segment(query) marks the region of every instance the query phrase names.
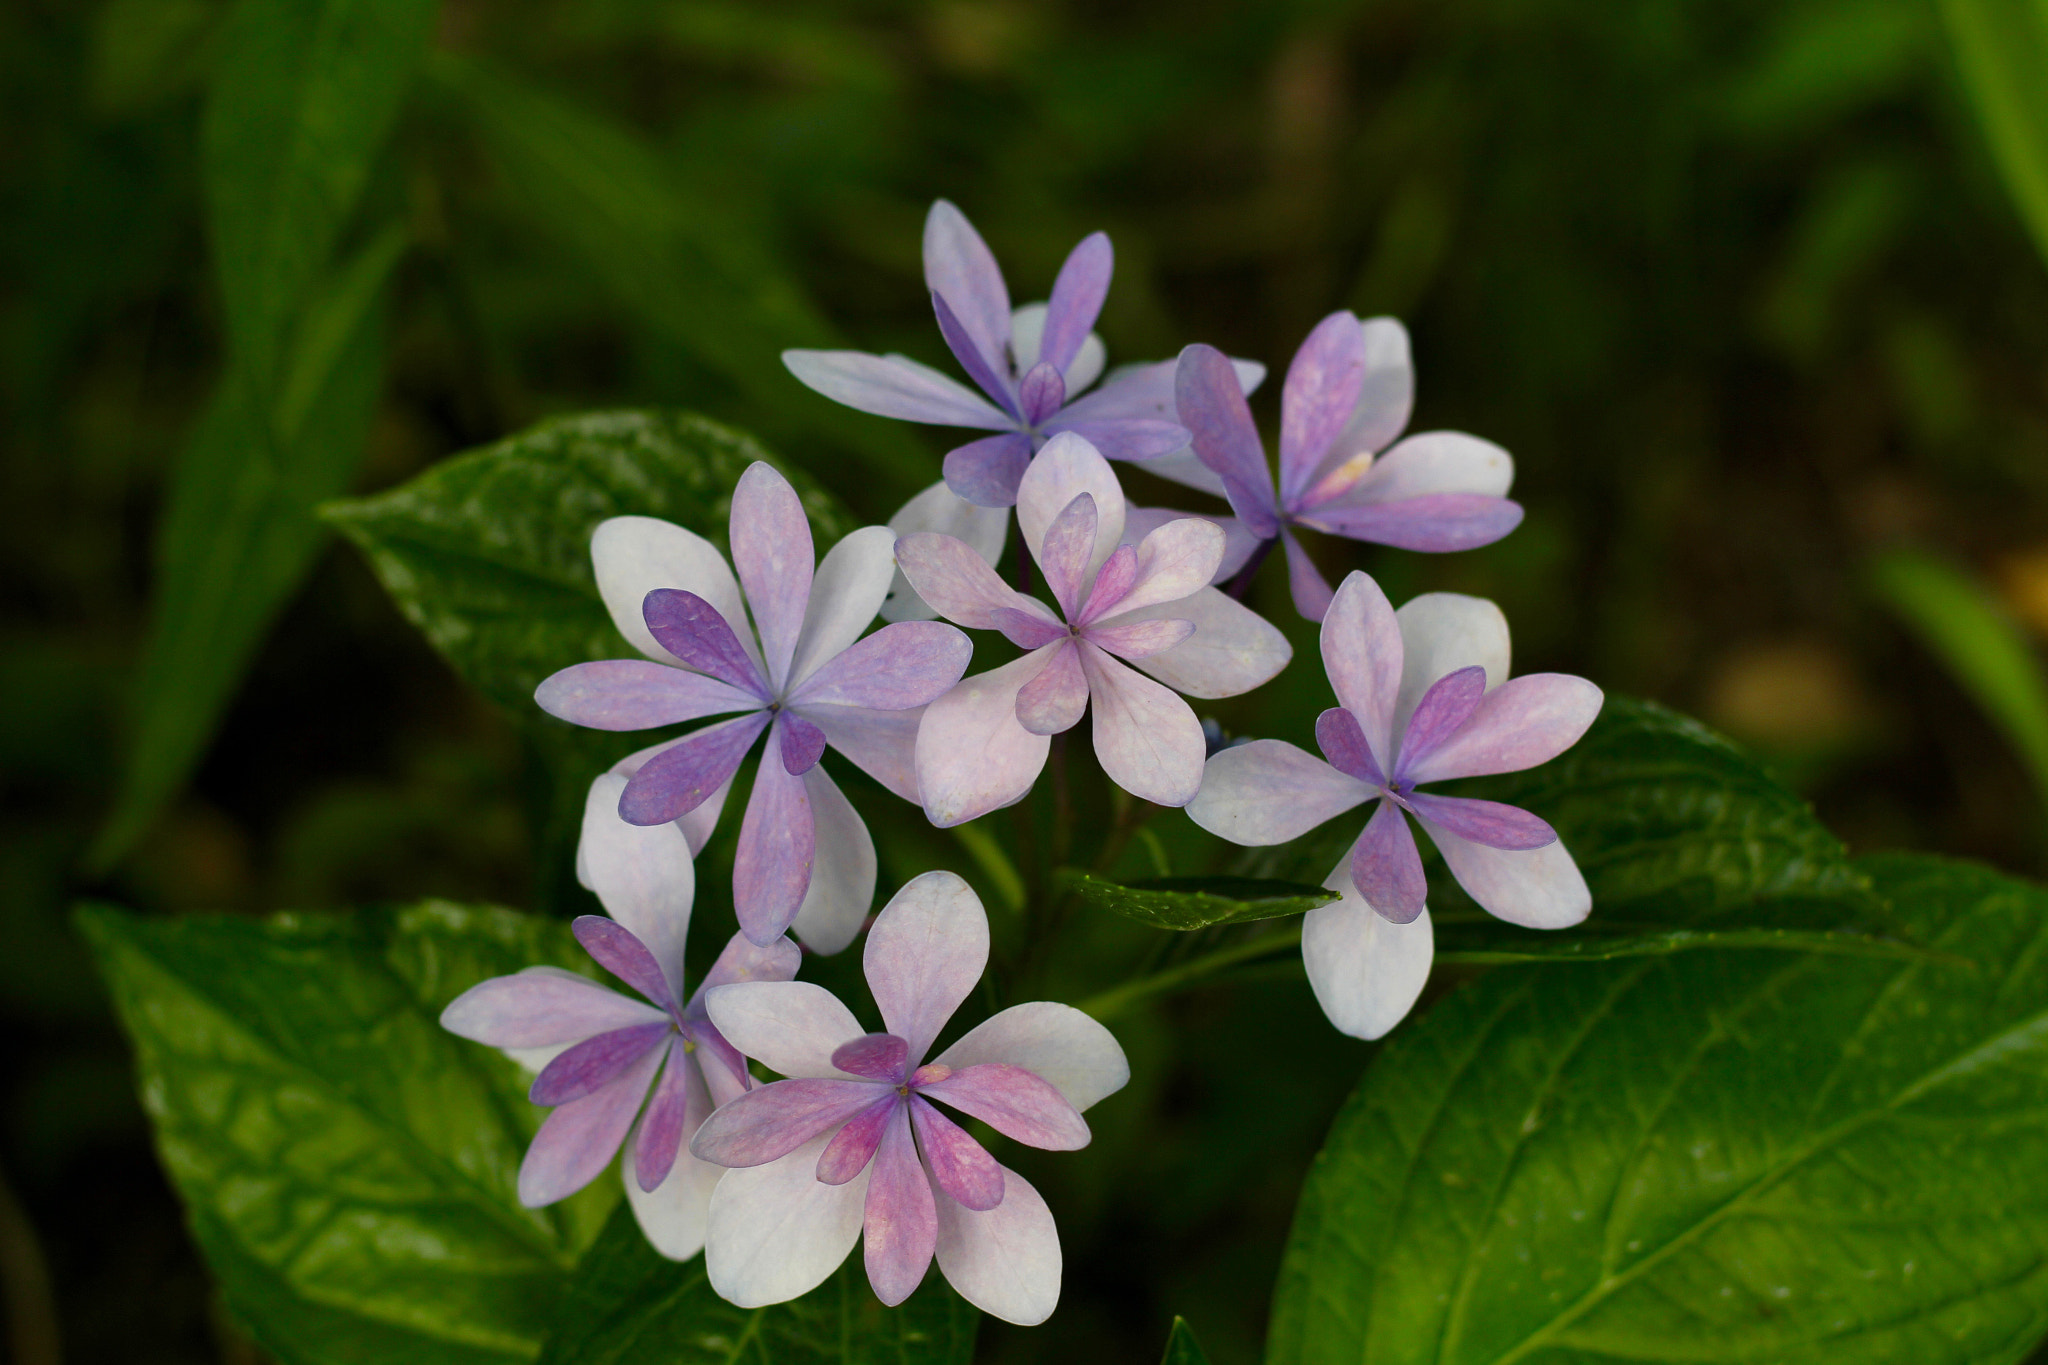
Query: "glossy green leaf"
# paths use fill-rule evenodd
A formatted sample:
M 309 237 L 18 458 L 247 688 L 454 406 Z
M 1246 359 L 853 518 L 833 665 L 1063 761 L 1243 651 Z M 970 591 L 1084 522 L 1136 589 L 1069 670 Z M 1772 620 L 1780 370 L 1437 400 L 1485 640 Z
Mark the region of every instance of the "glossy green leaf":
M 1393 1035 L 1342 1112 L 1304 1188 L 1277 1290 L 1270 1362 L 1490 1362 L 1742 1361 L 1986 1365 L 2023 1359 L 2048 1323 L 2048 892 L 1977 867 L 1903 855 L 1861 864 L 1907 926 L 1944 956 L 1901 963 L 1800 954 L 1712 952 L 1491 974 Z
M 1435 928 L 1436 960 L 1476 965 L 1573 961 L 1594 962 L 1713 949 L 1768 950 L 1904 960 L 1927 959 L 1931 951 L 1919 945 L 1873 934 L 1854 931 L 1781 927 L 1740 927 L 1701 929 L 1636 926 L 1590 921 L 1583 931 L 1536 931 L 1490 920 L 1442 924 Z M 1767 902 L 1756 907 L 1760 919 L 1784 915 L 1799 920 L 1814 914 L 1841 913 L 1842 906 L 1827 907 L 1801 902 Z
M 1170 877 L 1123 884 L 1070 869 L 1060 879 L 1084 903 L 1163 929 L 1186 930 L 1300 914 L 1337 899 L 1337 894 L 1322 887 L 1292 882 L 1224 876 L 1208 877 Z
M 2048 9 L 2037 0 L 1940 0 L 1959 70 L 2010 192 L 2044 258 L 2048 260 Z
M 540 1365 L 636 1365 L 657 1360 L 664 1365 L 969 1365 L 980 1314 L 954 1294 L 934 1268 L 912 1297 L 894 1309 L 884 1307 L 871 1292 L 858 1253 L 819 1288 L 797 1300 L 760 1309 L 740 1309 L 719 1298 L 708 1284 L 701 1256 L 681 1264 L 663 1259 L 649 1245 L 627 1209 L 620 1208 L 577 1270 Z
M 563 923 L 499 910 L 433 903 L 340 916 L 142 918 L 105 907 L 79 913 L 135 1050 L 142 1098 L 155 1126 L 159 1152 L 230 1306 L 268 1351 L 288 1365 L 494 1365 L 533 1359 L 573 1266 L 619 1193 L 614 1177 L 551 1209 L 524 1210 L 515 1197 L 516 1170 L 542 1114 L 524 1099 L 530 1077 L 502 1055 L 444 1032 L 436 1021 L 446 1003 L 476 981 L 540 963 L 590 970 Z
M 1161 1365 L 1209 1365 L 1209 1359 L 1198 1343 L 1192 1329 L 1184 1318 L 1176 1317 L 1173 1324 Z

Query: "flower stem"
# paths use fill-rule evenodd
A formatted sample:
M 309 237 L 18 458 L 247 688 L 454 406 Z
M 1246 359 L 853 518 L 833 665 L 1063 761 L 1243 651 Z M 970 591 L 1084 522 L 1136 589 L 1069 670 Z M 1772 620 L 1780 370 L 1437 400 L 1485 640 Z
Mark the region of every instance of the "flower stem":
M 991 831 L 971 822 L 951 828 L 951 835 L 973 859 L 993 885 L 1004 907 L 1012 913 L 1021 913 L 1027 902 L 1027 891 L 1022 877 Z
M 1298 921 L 1293 927 L 1240 942 L 1143 978 L 1129 982 L 1080 1002 L 1078 1008 L 1100 1021 L 1108 1019 L 1145 1000 L 1196 984 L 1227 968 L 1300 945 L 1301 929 Z

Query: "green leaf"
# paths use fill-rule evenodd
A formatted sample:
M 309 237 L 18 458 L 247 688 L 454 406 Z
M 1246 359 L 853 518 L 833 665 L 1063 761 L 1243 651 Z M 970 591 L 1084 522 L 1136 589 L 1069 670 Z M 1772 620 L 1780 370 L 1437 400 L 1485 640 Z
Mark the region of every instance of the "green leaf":
M 650 1247 L 627 1209 L 620 1207 L 578 1269 L 541 1358 L 541 1365 L 636 1365 L 649 1360 L 678 1365 L 969 1365 L 980 1314 L 956 1295 L 934 1269 L 906 1302 L 894 1309 L 884 1307 L 870 1291 L 861 1260 L 853 1255 L 819 1288 L 797 1300 L 760 1309 L 740 1309 L 718 1297 L 707 1282 L 702 1256 L 680 1264 L 664 1259 Z
M 1860 864 L 1911 931 L 1943 956 L 1903 962 L 1799 954 L 1706 952 L 1487 975 L 1391 1038 L 1340 1115 L 1303 1191 L 1277 1291 L 1269 1362 L 1424 1362 L 1769 1361 L 1779 1363 L 2018 1362 L 2048 1324 L 2048 994 L 2048 893 L 1978 867 L 1899 855 Z
M 564 924 L 507 911 L 433 903 L 339 916 L 143 918 L 100 906 L 79 913 L 135 1049 L 142 1097 L 155 1126 L 159 1152 L 230 1305 L 266 1349 L 288 1365 L 492 1365 L 533 1359 L 580 1250 L 591 1241 L 619 1190 L 612 1178 L 551 1209 L 522 1209 L 515 1195 L 517 1166 L 542 1114 L 524 1099 L 529 1077 L 501 1054 L 442 1031 L 437 1016 L 447 1002 L 476 981 L 541 963 L 589 970 Z
M 635 514 L 665 518 L 724 545 L 732 487 L 747 466 L 758 459 L 777 464 L 801 493 L 819 553 L 855 527 L 851 517 L 803 472 L 782 466 L 746 436 L 700 417 L 664 412 L 614 411 L 551 421 L 480 450 L 443 462 L 401 488 L 370 498 L 331 503 L 321 513 L 361 548 L 402 610 L 469 681 L 526 721 L 542 720 L 531 699 L 538 683 L 558 669 L 586 660 L 632 655 L 606 614 L 592 575 L 588 545 L 595 526 L 611 516 Z
M 1176 1316 L 1161 1365 L 1209 1365 L 1209 1360 L 1197 1341 L 1191 1328 L 1184 1318 Z
M 2036 0 L 1942 0 L 1940 4 L 1965 88 L 1972 100 L 2008 188 L 2044 259 L 2048 259 L 2048 9 Z
M 1074 870 L 1066 870 L 1060 880 L 1085 903 L 1163 929 L 1186 930 L 1300 914 L 1338 899 L 1338 894 L 1323 887 L 1292 882 L 1226 876 L 1158 878 L 1123 884 Z
M 1476 965 L 1570 961 L 1593 962 L 1712 949 L 1766 950 L 1923 961 L 1933 955 L 1920 945 L 1855 931 L 1769 927 L 1705 929 L 1673 928 L 1590 922 L 1582 930 L 1552 931 L 1529 930 L 1495 920 L 1438 925 L 1435 935 L 1437 961 Z M 1766 919 L 1781 909 L 1794 919 L 1820 907 L 1803 904 L 1782 906 L 1766 903 L 1757 908 Z
M 2048 681 L 2040 660 L 2019 626 L 1974 578 L 1930 555 L 1898 550 L 1880 557 L 1872 566 L 1873 583 L 1882 598 L 1922 640 L 2013 744 L 2044 801 L 2048 801 Z

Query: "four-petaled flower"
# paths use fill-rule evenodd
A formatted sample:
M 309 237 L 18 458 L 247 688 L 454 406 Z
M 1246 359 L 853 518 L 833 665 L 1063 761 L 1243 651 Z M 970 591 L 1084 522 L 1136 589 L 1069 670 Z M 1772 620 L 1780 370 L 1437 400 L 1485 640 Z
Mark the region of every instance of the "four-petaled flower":
M 917 593 L 944 616 L 967 627 L 998 630 L 1028 654 L 1006 665 L 964 681 L 927 707 L 916 745 L 917 774 L 927 815 L 936 825 L 952 826 L 1023 798 L 1046 761 L 1052 735 L 1073 727 L 1093 700 L 1095 751 L 1107 775 L 1132 794 L 1163 805 L 1185 805 L 1200 784 L 1205 747 L 1199 721 L 1178 692 L 1207 699 L 1236 695 L 1270 679 L 1291 657 L 1285 638 L 1267 622 L 1209 585 L 1226 536 L 1213 522 L 1187 517 L 1157 526 L 1136 547 L 1120 544 L 1127 513 L 1121 488 L 1105 459 L 1083 437 L 1067 432 L 1050 441 L 1020 481 L 1017 509 L 1021 533 L 1057 602 L 1058 613 L 1006 585 L 974 549 L 952 537 L 929 533 L 906 536 L 897 545 L 898 564 Z M 1132 661 L 1167 685 L 1128 669 L 1118 658 Z
M 953 1288 L 979 1309 L 1026 1326 L 1046 1319 L 1058 1300 L 1062 1256 L 1051 1213 L 1033 1187 L 1003 1166 L 932 1102 L 943 1104 L 1027 1145 L 1069 1151 L 1090 1140 L 1081 1111 L 1124 1086 L 1130 1074 L 1122 1049 L 1104 1027 L 1075 1008 L 1045 1001 L 1012 1006 L 968 1032 L 928 1063 L 925 1057 L 952 1014 L 977 986 L 989 955 L 987 918 L 970 888 L 952 872 L 930 872 L 909 882 L 877 917 L 865 947 L 864 968 L 887 1032 L 869 1035 L 836 997 L 810 983 L 754 983 L 721 988 L 706 996 L 711 1019 L 741 1050 L 789 1079 L 765 1084 L 719 1108 L 691 1143 L 695 1156 L 731 1167 L 712 1195 L 706 1270 L 717 1293 L 745 1308 L 801 1296 L 831 1274 L 865 1232 L 865 1262 L 871 1285 L 884 1304 L 898 1304 L 916 1288 L 934 1257 Z
M 454 1000 L 441 1015 L 441 1025 L 460 1036 L 504 1049 L 538 1072 L 529 1096 L 552 1111 L 531 1144 L 518 1175 L 518 1197 L 532 1208 L 572 1195 L 599 1175 L 623 1145 L 622 1175 L 630 1204 L 649 1241 L 665 1256 L 684 1260 L 701 1250 L 713 1188 L 724 1171 L 682 1150 L 714 1107 L 747 1092 L 753 1084 L 744 1058 L 706 1017 L 706 993 L 720 986 L 749 981 L 787 982 L 794 976 L 802 954 L 786 937 L 761 948 L 735 934 L 694 994 L 684 995 L 683 962 L 693 891 L 686 851 L 679 872 L 666 864 L 649 879 L 646 841 L 683 839 L 672 825 L 650 833 L 618 825 L 611 811 L 625 779 L 605 774 L 594 785 L 585 812 L 585 847 L 595 888 L 612 917 L 582 916 L 572 928 L 596 961 L 653 1004 L 641 1003 L 573 972 L 542 966 L 481 982 Z
M 739 763 L 765 730 L 769 736 L 738 837 L 733 897 L 742 930 L 757 944 L 771 943 L 790 927 L 816 951 L 837 952 L 857 933 L 872 900 L 877 862 L 864 822 L 818 763 L 828 743 L 905 799 L 918 800 L 912 754 L 922 707 L 958 682 L 972 649 L 962 632 L 937 622 L 894 623 L 862 639 L 894 577 L 893 531 L 864 527 L 843 538 L 816 566 L 808 521 L 794 488 L 772 467 L 759 462 L 746 469 L 733 493 L 729 537 L 739 580 L 709 541 L 652 517 L 616 517 L 598 526 L 591 546 L 598 587 L 619 630 L 649 659 L 593 662 L 566 668 L 542 682 L 535 699 L 550 715 L 605 730 L 638 730 L 732 712 L 745 713 L 632 757 L 617 812 L 625 822 L 646 826 L 674 822 L 710 802 L 713 819 Z M 709 823 L 698 817 L 698 842 Z
M 1172 361 L 1121 369 L 1094 393 L 1076 398 L 1101 374 L 1106 353 L 1092 330 L 1110 284 L 1114 257 L 1108 236 L 1098 231 L 1083 240 L 1066 259 L 1047 303 L 1012 310 L 1003 276 L 986 244 L 958 208 L 940 199 L 927 214 L 923 243 L 925 276 L 943 337 L 961 366 L 987 396 L 986 400 L 944 374 L 899 355 L 878 356 L 854 351 L 786 350 L 783 362 L 800 381 L 829 398 L 865 412 L 923 423 L 994 430 L 997 434 L 955 448 L 944 459 L 945 484 L 958 496 L 981 507 L 1007 507 L 1016 501 L 1019 481 L 1036 450 L 1059 432 L 1078 432 L 1109 457 L 1145 461 L 1187 446 L 1189 433 L 1171 419 Z
M 1296 352 L 1283 387 L 1279 485 L 1277 491 L 1233 363 L 1211 346 L 1191 345 L 1180 356 L 1176 383 L 1177 413 L 1192 435 L 1193 449 L 1216 482 L 1210 489 L 1225 496 L 1260 555 L 1277 539 L 1284 545 L 1294 601 L 1303 617 L 1322 620 L 1332 591 L 1292 532 L 1297 527 L 1418 551 L 1447 552 L 1495 542 L 1520 524 L 1522 509 L 1504 496 L 1513 478 L 1512 459 L 1498 446 L 1467 434 L 1446 431 L 1416 434 L 1394 444 L 1410 417 L 1414 383 L 1406 332 L 1395 319 L 1377 318 L 1363 324 L 1348 311 L 1325 317 Z M 1246 558 L 1235 554 L 1221 572 L 1233 572 Z
M 1423 866 L 1406 817 L 1418 819 L 1442 853 L 1453 876 L 1481 907 L 1501 919 L 1531 928 L 1556 929 L 1580 922 L 1590 910 L 1590 895 L 1576 864 L 1548 824 L 1526 811 L 1496 802 L 1421 794 L 1417 784 L 1522 770 L 1546 762 L 1574 744 L 1598 714 L 1603 696 L 1593 683 L 1567 674 L 1535 674 L 1508 680 L 1509 640 L 1505 619 L 1491 601 L 1446 593 L 1418 596 L 1396 613 L 1371 577 L 1355 571 L 1341 585 L 1322 624 L 1321 643 L 1327 674 L 1340 704 L 1319 716 L 1315 732 L 1328 763 L 1281 741 L 1261 740 L 1210 758 L 1201 792 L 1187 810 L 1197 825 L 1241 845 L 1281 844 L 1366 801 L 1381 802 L 1348 855 L 1324 883 L 1343 898 L 1307 914 L 1302 949 L 1316 997 L 1339 1030 L 1368 1039 L 1382 1035 L 1408 1013 L 1428 976 L 1433 949 Z

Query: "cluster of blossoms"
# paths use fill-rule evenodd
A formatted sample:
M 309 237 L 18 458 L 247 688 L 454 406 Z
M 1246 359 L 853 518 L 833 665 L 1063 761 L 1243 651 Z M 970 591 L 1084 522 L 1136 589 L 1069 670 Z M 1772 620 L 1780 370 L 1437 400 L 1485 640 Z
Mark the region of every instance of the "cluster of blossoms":
M 550 1109 L 518 1176 L 521 1201 L 538 1207 L 583 1188 L 619 1154 L 627 1197 L 652 1244 L 673 1259 L 703 1254 L 713 1288 L 744 1307 L 780 1302 L 818 1286 L 861 1241 L 870 1284 L 885 1304 L 907 1298 L 933 1263 L 970 1303 L 1014 1323 L 1042 1322 L 1058 1301 L 1060 1247 L 1046 1203 L 947 1114 L 964 1114 L 1023 1144 L 1070 1151 L 1090 1139 L 1081 1112 L 1129 1079 L 1121 1048 L 1093 1018 L 1050 1001 L 1004 1009 L 931 1056 L 946 1023 L 980 983 L 989 952 L 987 919 L 968 885 L 947 871 L 913 878 L 871 922 L 863 962 L 885 1032 L 867 1033 L 841 1001 L 796 977 L 804 952 L 838 953 L 867 925 L 878 869 L 866 822 L 820 763 L 827 747 L 946 827 L 1023 800 L 1060 735 L 1092 711 L 1093 750 L 1112 782 L 1240 845 L 1282 843 L 1368 801 L 1379 806 L 1326 882 L 1341 898 L 1307 916 L 1301 945 L 1316 999 L 1344 1033 L 1378 1038 L 1411 1009 L 1431 968 L 1426 878 L 1408 818 L 1420 821 L 1456 879 L 1487 912 L 1535 929 L 1575 924 L 1591 910 L 1585 881 L 1545 821 L 1501 803 L 1423 793 L 1420 784 L 1533 767 L 1575 743 L 1602 705 L 1597 687 L 1563 674 L 1508 678 L 1508 625 L 1491 602 L 1433 593 L 1395 610 L 1371 578 L 1355 571 L 1333 592 L 1296 536 L 1301 529 L 1434 553 L 1490 544 L 1520 523 L 1506 451 L 1459 432 L 1401 437 L 1414 381 L 1401 325 L 1336 313 L 1315 327 L 1283 381 L 1277 485 L 1245 401 L 1264 369 L 1205 347 L 1108 373 L 1095 325 L 1113 273 L 1108 237 L 1091 235 L 1068 256 L 1046 304 L 1013 309 L 994 257 L 961 213 L 942 200 L 925 225 L 925 273 L 942 338 L 981 394 L 907 357 L 792 350 L 784 359 L 798 379 L 837 401 L 890 417 L 991 431 L 948 454 L 943 475 L 884 526 L 855 530 L 818 561 L 801 499 L 776 469 L 755 463 L 733 490 L 727 557 L 699 534 L 647 517 L 605 520 L 591 540 L 596 585 L 621 635 L 644 657 L 575 664 L 544 681 L 535 699 L 556 718 L 630 732 L 725 716 L 630 756 L 591 783 L 578 855 L 578 875 L 607 912 L 575 921 L 578 942 L 638 1000 L 561 969 L 538 967 L 477 985 L 448 1006 L 443 1024 L 534 1069 L 531 1100 Z M 1273 545 L 1283 546 L 1295 608 L 1320 624 L 1323 661 L 1337 701 L 1314 726 L 1324 759 L 1269 739 L 1210 753 L 1188 700 L 1233 697 L 1271 680 L 1291 659 L 1286 637 L 1239 600 Z M 739 929 L 692 994 L 682 977 L 699 853 L 758 740 L 731 886 Z M 1230 511 L 1184 512 L 1128 505 L 1111 459 L 1223 498 Z M 1013 506 L 1019 534 L 1051 605 L 997 572 Z M 967 677 L 973 644 L 958 627 L 1000 633 L 1022 656 Z

